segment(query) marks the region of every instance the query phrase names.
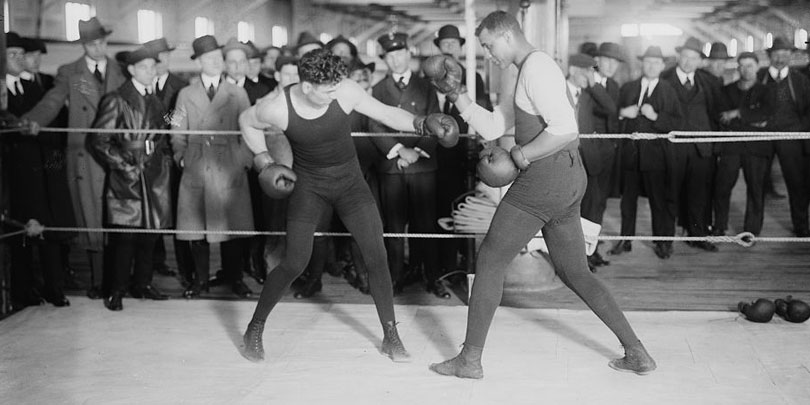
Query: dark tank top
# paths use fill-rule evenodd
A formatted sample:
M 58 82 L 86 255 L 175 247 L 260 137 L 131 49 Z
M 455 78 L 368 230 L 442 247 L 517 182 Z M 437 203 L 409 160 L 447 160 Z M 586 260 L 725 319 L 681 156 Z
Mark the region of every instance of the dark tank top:
M 355 158 L 356 152 L 351 135 L 351 122 L 348 116 L 340 106 L 337 100 L 332 101 L 323 115 L 314 119 L 306 119 L 299 116 L 294 110 L 290 97 L 290 85 L 284 89 L 288 112 L 288 123 L 287 128 L 284 132 L 291 144 L 294 158 L 294 165 L 299 166 L 317 168 L 337 166 L 345 163 Z

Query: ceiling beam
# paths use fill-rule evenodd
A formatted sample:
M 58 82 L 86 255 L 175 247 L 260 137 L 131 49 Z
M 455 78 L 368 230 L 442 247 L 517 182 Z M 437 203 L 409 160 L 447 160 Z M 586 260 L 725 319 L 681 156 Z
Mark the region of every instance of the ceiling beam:
M 790 25 L 793 29 L 800 28 L 804 25 L 798 20 L 789 15 L 785 12 L 779 9 L 771 7 L 766 10 L 766 12 L 781 20 Z
M 765 31 L 749 22 L 745 20 L 737 20 L 736 23 L 740 28 L 744 30 L 749 34 L 755 37 L 760 39 L 765 37 L 767 33 Z

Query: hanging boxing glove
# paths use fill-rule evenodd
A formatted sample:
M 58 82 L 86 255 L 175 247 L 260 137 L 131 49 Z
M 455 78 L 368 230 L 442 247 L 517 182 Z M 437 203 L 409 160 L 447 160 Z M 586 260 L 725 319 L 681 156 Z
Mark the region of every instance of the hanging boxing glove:
M 761 298 L 751 303 L 739 302 L 738 307 L 739 311 L 746 316 L 749 321 L 760 323 L 764 323 L 768 322 L 772 319 L 775 312 L 775 305 L 771 300 Z

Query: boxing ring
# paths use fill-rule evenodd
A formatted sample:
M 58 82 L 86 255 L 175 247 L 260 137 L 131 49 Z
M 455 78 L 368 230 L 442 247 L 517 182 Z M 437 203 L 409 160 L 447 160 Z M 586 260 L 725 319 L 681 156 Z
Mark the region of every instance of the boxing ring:
M 459 291 L 451 304 L 435 305 L 400 296 L 395 300 L 400 332 L 414 362 L 397 365 L 377 352 L 381 336 L 371 299 L 344 287 L 354 298 L 347 300 L 324 291 L 318 299 L 299 301 L 285 298 L 272 313 L 265 334 L 266 362 L 253 364 L 240 356 L 241 335 L 254 309 L 255 301 L 211 300 L 128 301 L 124 313 L 107 311 L 100 302 L 71 295 L 71 308 L 30 307 L 0 322 L 0 396 L 4 403 L 217 403 L 477 404 L 510 403 L 634 404 L 639 403 L 682 404 L 806 404 L 810 399 L 810 323 L 793 324 L 778 318 L 764 325 L 748 322 L 732 309 L 738 301 L 757 298 L 739 294 L 757 283 L 770 283 L 768 299 L 789 290 L 805 300 L 810 290 L 808 238 L 754 236 L 740 233 L 724 237 L 683 237 L 617 236 L 616 216 L 607 216 L 598 240 L 704 240 L 721 244 L 721 254 L 685 251 L 664 262 L 658 262 L 649 248 L 640 243 L 630 258 L 623 257 L 599 272 L 660 365 L 655 373 L 644 377 L 614 372 L 606 363 L 623 351 L 605 326 L 569 290 L 520 291 L 504 299 L 503 306 L 495 318 L 483 360 L 487 378 L 477 382 L 435 376 L 426 365 L 454 355 L 463 339 L 466 319 L 465 297 Z M 45 228 L 32 230 L 24 218 L 6 218 L 6 235 L 44 231 L 112 232 L 108 229 Z M 731 137 L 706 134 L 672 134 L 659 134 L 673 142 L 747 140 L 764 133 Z M 716 293 L 731 288 L 722 280 L 722 272 L 711 273 L 714 280 L 701 277 L 701 270 L 729 265 L 728 275 L 739 283 L 727 295 Z M 482 238 L 478 233 L 443 234 L 390 234 L 386 237 Z M 765 134 L 766 139 L 808 139 L 810 134 Z M 603 134 L 612 138 L 649 139 L 657 134 Z M 680 292 L 712 303 L 692 306 Z M 629 277 L 656 279 L 646 284 L 629 283 Z M 226 232 L 248 235 L 281 235 L 276 232 L 236 232 Z M 753 271 L 744 270 L 764 263 L 772 265 Z M 178 231 L 142 230 L 169 235 Z M 321 233 L 325 236 L 346 236 L 340 233 Z M 617 211 L 616 200 L 607 209 Z M 639 215 L 647 209 L 640 201 Z M 638 222 L 643 230 L 649 222 Z

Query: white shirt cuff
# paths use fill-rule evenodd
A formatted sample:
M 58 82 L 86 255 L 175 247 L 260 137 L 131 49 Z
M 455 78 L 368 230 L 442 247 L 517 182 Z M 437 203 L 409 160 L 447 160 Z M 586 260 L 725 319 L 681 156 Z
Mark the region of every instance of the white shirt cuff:
M 394 146 L 393 146 L 386 156 L 388 160 L 398 157 L 398 151 L 404 147 L 405 146 L 400 143 L 398 143 Z

